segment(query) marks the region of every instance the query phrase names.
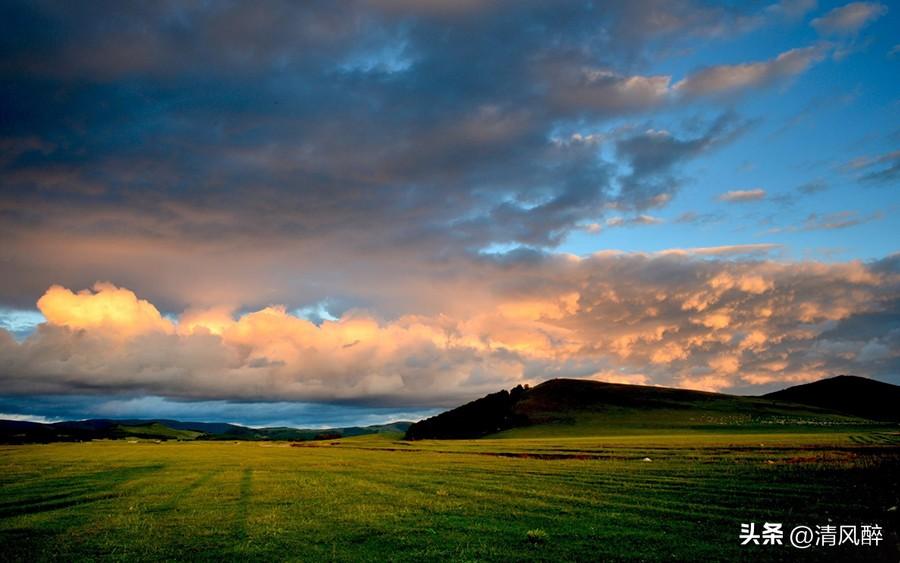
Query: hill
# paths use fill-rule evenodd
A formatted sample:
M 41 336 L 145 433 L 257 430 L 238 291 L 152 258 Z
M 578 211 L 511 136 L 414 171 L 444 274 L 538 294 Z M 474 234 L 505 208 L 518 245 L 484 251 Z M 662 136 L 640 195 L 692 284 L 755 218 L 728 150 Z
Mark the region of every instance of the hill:
M 883 421 L 900 421 L 900 386 L 890 384 L 871 379 L 849 375 L 842 375 L 835 377 L 795 386 L 763 396 L 768 399 L 812 406 L 869 419 Z
M 876 418 L 847 411 L 839 411 L 814 404 L 800 404 L 780 398 L 739 396 L 671 388 L 607 383 L 588 380 L 554 379 L 531 388 L 518 387 L 510 391 L 500 391 L 412 425 L 405 436 L 411 440 L 429 438 L 476 438 L 484 436 L 509 437 L 587 436 L 592 435 L 669 431 L 675 429 L 718 430 L 803 427 L 808 428 L 871 423 Z
M 253 428 L 227 423 L 190 422 L 162 419 L 145 420 L 139 419 L 116 420 L 112 419 L 90 419 L 77 421 L 65 421 L 54 423 L 45 423 L 5 420 L 0 420 L 0 443 L 44 443 L 64 441 L 86 441 L 100 439 L 206 440 L 241 440 L 264 441 L 274 440 L 299 441 L 336 438 L 381 433 L 403 434 L 412 423 L 404 422 L 358 427 L 315 429 L 300 429 L 287 427 Z

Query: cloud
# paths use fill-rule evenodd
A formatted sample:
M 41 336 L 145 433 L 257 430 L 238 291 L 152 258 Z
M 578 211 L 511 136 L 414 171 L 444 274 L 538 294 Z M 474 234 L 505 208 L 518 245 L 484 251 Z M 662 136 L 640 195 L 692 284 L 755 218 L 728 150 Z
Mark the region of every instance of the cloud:
M 708 247 L 678 248 L 665 250 L 660 252 L 661 255 L 676 255 L 689 256 L 693 255 L 702 256 L 731 256 L 752 255 L 767 254 L 782 247 L 781 245 L 770 243 L 758 243 L 756 244 L 726 245 Z
M 57 418 L 49 418 L 44 416 L 38 415 L 11 413 L 0 412 L 0 420 L 22 421 L 48 424 L 62 420 Z
M 802 184 L 795 189 L 802 194 L 808 195 L 812 195 L 824 191 L 828 189 L 828 184 L 824 180 L 818 179 Z
M 882 219 L 882 213 L 874 213 L 867 216 L 860 215 L 858 211 L 848 211 L 850 210 L 821 215 L 814 213 L 809 215 L 803 225 L 801 230 L 835 230 L 847 228 L 873 221 Z
M 86 290 L 76 293 L 57 285 L 50 287 L 37 302 L 37 307 L 50 324 L 68 327 L 75 330 L 94 329 L 125 338 L 140 334 L 156 332 L 168 335 L 174 331 L 174 324 L 163 318 L 159 311 L 148 301 L 137 298 L 134 293 L 105 282 L 99 282 L 94 285 L 93 291 Z
M 875 364 L 859 356 L 866 345 L 849 335 L 838 339 L 846 351 L 836 354 L 819 350 L 811 360 L 819 334 L 859 315 L 896 311 L 900 296 L 900 275 L 885 262 L 868 265 L 723 260 L 722 256 L 770 250 L 771 246 L 695 249 L 650 255 L 602 253 L 578 261 L 552 255 L 536 261 L 504 263 L 495 258 L 484 264 L 494 271 L 493 296 L 481 306 L 456 315 L 406 315 L 386 320 L 361 310 L 345 312 L 337 321 L 325 321 L 317 326 L 275 305 L 229 318 L 187 314 L 170 331 L 159 326 L 147 303 L 125 289 L 103 284 L 93 293 L 50 288 L 48 294 L 66 297 L 43 326 L 21 343 L 0 331 L 0 358 L 6 367 L 0 378 L 7 394 L 145 394 L 183 400 L 283 400 L 431 406 L 445 405 L 517 383 L 536 382 L 551 376 L 581 376 L 616 370 L 644 375 L 648 383 L 690 386 L 714 376 L 723 390 L 763 376 L 772 382 L 852 371 L 868 375 L 886 375 L 883 353 Z M 132 303 L 133 327 L 103 317 L 109 298 Z M 887 346 L 891 359 L 900 353 L 892 344 Z
M 851 161 L 844 166 L 844 170 L 869 170 L 858 177 L 859 181 L 867 183 L 878 184 L 888 183 L 900 178 L 900 150 L 896 150 L 874 157 L 860 157 Z
M 866 215 L 862 215 L 857 211 L 847 210 L 823 214 L 815 213 L 810 213 L 801 224 L 769 229 L 769 233 L 808 231 L 839 230 L 849 228 L 868 223 L 881 220 L 884 216 L 882 212 L 877 212 Z
M 788 19 L 797 19 L 802 17 L 817 6 L 817 0 L 783 0 L 767 7 L 765 10 L 769 14 L 781 16 Z
M 552 78 L 548 81 L 552 86 L 552 96 L 554 103 L 567 110 L 590 111 L 610 115 L 634 112 L 655 107 L 667 102 L 669 98 L 671 77 L 662 75 L 652 76 L 644 76 L 638 75 L 624 76 L 608 69 L 588 67 L 574 67 L 563 61 L 554 60 L 546 62 L 548 75 Z
M 763 10 L 692 2 L 627 2 L 502 5 L 487 1 L 427 3 L 358 1 L 342 6 L 275 1 L 261 13 L 242 4 L 222 3 L 193 5 L 101 3 L 96 7 L 118 22 L 114 30 L 65 2 L 9 3 L 4 21 L 20 23 L 3 44 L 4 111 L 17 117 L 0 124 L 0 231 L 6 275 L 0 279 L 0 305 L 29 308 L 51 283 L 87 288 L 97 280 L 115 280 L 153 303 L 161 313 L 225 306 L 255 309 L 282 302 L 291 311 L 331 299 L 338 307 L 369 306 L 388 316 L 411 310 L 430 312 L 425 292 L 396 273 L 431 280 L 451 278 L 454 265 L 493 247 L 557 248 L 575 230 L 617 214 L 644 214 L 667 205 L 690 181 L 685 167 L 740 138 L 754 123 L 734 113 L 706 107 L 696 119 L 661 125 L 645 115 L 694 98 L 674 91 L 671 77 L 648 64 L 656 53 L 750 29 Z M 802 11 L 803 2 L 772 4 L 778 18 Z M 625 127 L 621 120 L 635 116 L 641 124 Z
M 679 167 L 692 159 L 729 143 L 742 135 L 752 126 L 753 122 L 741 119 L 730 113 L 724 113 L 705 125 L 705 130 L 699 135 L 680 137 L 667 130 L 649 128 L 640 132 L 622 135 L 615 143 L 616 154 L 631 168 L 628 173 L 619 177 L 620 194 L 616 203 L 621 207 L 640 210 L 666 205 L 683 184 L 683 180 L 677 174 Z
M 633 385 L 646 385 L 650 383 L 650 379 L 646 375 L 639 373 L 625 373 L 615 370 L 607 370 L 592 374 L 585 378 L 608 383 L 615 383 Z
M 704 68 L 688 76 L 674 85 L 674 90 L 682 94 L 693 96 L 723 94 L 766 85 L 804 72 L 824 57 L 824 48 L 817 46 L 794 49 L 782 53 L 772 60 L 732 65 L 721 65 Z
M 306 403 L 292 401 L 240 402 L 222 401 L 188 401 L 167 399 L 155 396 L 122 396 L 72 395 L 28 396 L 0 395 L 0 419 L 23 420 L 50 423 L 65 420 L 81 420 L 93 418 L 146 419 L 172 419 L 194 422 L 231 422 L 251 427 L 280 426 L 303 428 L 343 427 L 360 425 L 381 424 L 399 420 L 414 421 L 436 414 L 444 409 L 381 408 L 368 405 L 345 405 Z
M 734 190 L 726 192 L 718 196 L 718 200 L 723 202 L 736 203 L 759 201 L 766 197 L 766 191 L 760 188 L 752 188 L 754 189 L 738 190 Z
M 606 227 L 623 227 L 630 226 L 653 225 L 657 225 L 663 223 L 663 220 L 657 217 L 645 214 L 642 214 L 627 218 L 619 216 L 607 218 Z
M 552 85 L 555 102 L 568 110 L 579 108 L 583 111 L 589 110 L 607 115 L 629 113 L 651 109 L 676 101 L 680 95 L 684 99 L 737 92 L 768 85 L 783 79 L 800 74 L 824 58 L 827 48 L 822 45 L 787 50 L 770 60 L 729 65 L 720 65 L 703 68 L 689 74 L 673 85 L 671 75 L 621 75 L 610 69 L 585 66 L 574 66 L 563 60 L 547 61 L 549 81 Z
M 700 225 L 720 222 L 725 218 L 721 215 L 712 213 L 699 213 L 692 211 L 687 211 L 682 213 L 675 219 L 675 223 L 684 224 L 691 224 Z
M 812 20 L 811 25 L 820 33 L 824 35 L 852 35 L 858 33 L 863 27 L 876 20 L 888 12 L 887 6 L 877 2 L 854 2 L 829 11 L 826 15 Z
M 763 365 L 784 365 L 784 380 L 847 367 L 839 357 L 817 366 L 804 359 L 820 323 L 890 308 L 894 281 L 884 264 L 776 264 L 776 245 L 723 245 L 646 254 L 601 253 L 583 258 L 559 252 L 572 230 L 655 223 L 658 213 L 690 183 L 691 167 L 738 139 L 757 122 L 728 110 L 732 98 L 706 99 L 706 95 L 744 91 L 802 74 L 826 54 L 825 45 L 789 50 L 769 60 L 744 61 L 672 76 L 656 62 L 712 41 L 802 16 L 811 6 L 803 0 L 757 7 L 649 0 L 598 3 L 361 1 L 305 5 L 275 0 L 262 11 L 241 3 L 98 3 L 104 21 L 68 2 L 8 2 L 0 10 L 15 29 L 2 37 L 3 112 L 16 118 L 0 120 L 0 233 L 4 276 L 0 276 L 2 388 L 12 392 L 127 397 L 153 394 L 169 401 L 328 401 L 446 405 L 512 384 L 558 375 L 626 374 L 649 384 L 732 385 L 745 375 L 772 381 L 782 376 Z M 883 349 L 872 344 L 860 369 L 885 374 Z M 857 169 L 873 181 L 891 173 L 893 159 Z M 681 219 L 697 223 L 710 219 L 699 211 Z M 678 121 L 688 104 L 697 117 Z

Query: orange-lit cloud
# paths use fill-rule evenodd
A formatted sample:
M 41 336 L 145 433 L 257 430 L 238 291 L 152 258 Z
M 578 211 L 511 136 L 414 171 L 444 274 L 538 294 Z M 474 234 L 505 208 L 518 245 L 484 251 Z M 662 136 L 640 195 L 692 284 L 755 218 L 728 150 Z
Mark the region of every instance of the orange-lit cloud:
M 84 290 L 76 293 L 57 285 L 51 286 L 37 302 L 38 308 L 50 324 L 72 328 L 102 331 L 112 337 L 129 337 L 148 332 L 172 333 L 175 326 L 163 317 L 153 304 L 139 298 L 132 291 L 104 282 L 98 282 L 93 286 L 93 290 Z
M 900 295 L 900 275 L 884 265 L 720 261 L 670 255 L 609 254 L 550 262 L 537 271 L 519 270 L 516 285 L 478 301 L 483 306 L 456 314 L 402 315 L 384 320 L 365 310 L 349 310 L 338 319 L 314 323 L 277 305 L 236 316 L 230 306 L 188 309 L 174 322 L 131 291 L 105 282 L 78 293 L 53 285 L 37 303 L 48 322 L 20 344 L 5 333 L 0 334 L 0 359 L 7 368 L 1 377 L 8 392 L 135 391 L 173 397 L 309 400 L 380 400 L 424 404 L 446 403 L 523 382 L 533 383 L 552 376 L 579 376 L 617 382 L 671 385 L 710 390 L 735 390 L 800 381 L 846 372 L 868 375 L 890 374 L 900 359 L 899 331 L 886 329 L 859 335 L 849 328 L 857 317 L 874 317 L 891 311 Z

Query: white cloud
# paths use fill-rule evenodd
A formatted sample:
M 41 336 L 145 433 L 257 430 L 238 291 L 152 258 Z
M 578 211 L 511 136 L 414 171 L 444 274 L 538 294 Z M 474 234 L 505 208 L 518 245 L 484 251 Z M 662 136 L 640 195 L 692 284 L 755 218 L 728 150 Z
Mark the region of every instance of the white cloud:
M 38 415 L 5 413 L 0 413 L 0 420 L 21 421 L 47 424 L 60 421 L 58 418 L 50 418 Z
M 820 33 L 824 35 L 852 35 L 858 33 L 863 27 L 876 20 L 888 12 L 888 8 L 883 4 L 875 2 L 854 2 L 832 10 L 822 17 L 812 20 L 811 25 Z
M 800 74 L 824 57 L 824 48 L 817 46 L 794 49 L 782 53 L 770 60 L 730 65 L 721 65 L 708 67 L 691 74 L 674 85 L 674 90 L 682 94 L 697 96 L 729 93 L 765 85 L 781 79 Z
M 737 203 L 745 202 L 760 201 L 766 197 L 766 191 L 760 188 L 752 188 L 754 189 L 738 190 L 734 190 L 726 192 L 718 196 L 719 201 Z

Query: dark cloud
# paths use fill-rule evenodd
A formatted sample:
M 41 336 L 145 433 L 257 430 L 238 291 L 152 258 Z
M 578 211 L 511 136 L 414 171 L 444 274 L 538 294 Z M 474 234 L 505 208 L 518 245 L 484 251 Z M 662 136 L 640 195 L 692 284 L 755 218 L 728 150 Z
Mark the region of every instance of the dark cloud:
M 276 402 L 182 401 L 169 400 L 159 397 L 147 397 L 124 394 L 119 396 L 74 395 L 0 396 L 0 419 L 19 419 L 46 422 L 100 418 L 136 419 L 165 418 L 193 422 L 230 422 L 251 426 L 286 426 L 306 428 L 333 427 L 378 424 L 402 420 L 417 420 L 437 413 L 441 409 L 410 409 L 380 408 L 371 406 L 337 405 L 318 403 Z
M 630 172 L 619 178 L 620 192 L 618 203 L 626 208 L 642 210 L 663 205 L 672 198 L 684 181 L 678 175 L 679 165 L 731 141 L 746 131 L 754 123 L 729 113 L 720 116 L 708 124 L 703 132 L 696 136 L 680 138 L 667 130 L 649 129 L 642 132 L 626 135 L 615 142 L 616 153 L 630 168 Z
M 377 280 L 414 263 L 430 275 L 444 275 L 442 264 L 499 244 L 552 248 L 582 223 L 601 220 L 608 209 L 640 210 L 665 204 L 685 181 L 678 174 L 679 165 L 738 136 L 748 123 L 727 113 L 696 133 L 649 131 L 613 140 L 618 163 L 583 131 L 613 128 L 613 120 L 673 103 L 669 77 L 641 74 L 646 52 L 698 36 L 717 37 L 759 14 L 691 2 L 520 2 L 511 7 L 488 1 L 417 3 L 386 1 L 269 3 L 264 10 L 251 3 L 103 2 L 84 7 L 49 1 L 4 3 L 0 20 L 0 148 L 0 232 L 4 270 L 17 272 L 0 280 L 0 303 L 28 307 L 52 282 L 84 287 L 106 278 L 146 292 L 166 310 L 224 302 L 253 307 L 276 301 L 304 307 L 328 297 L 335 280 L 363 272 Z M 572 132 L 567 142 L 558 142 L 558 131 Z

